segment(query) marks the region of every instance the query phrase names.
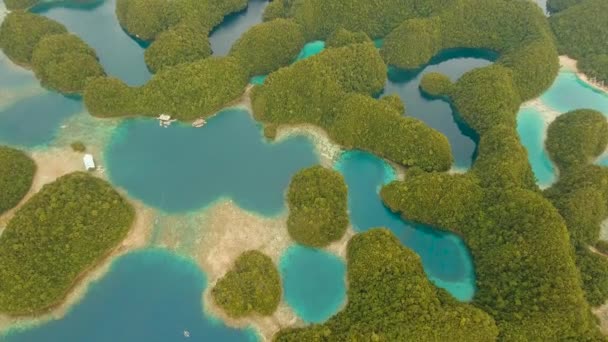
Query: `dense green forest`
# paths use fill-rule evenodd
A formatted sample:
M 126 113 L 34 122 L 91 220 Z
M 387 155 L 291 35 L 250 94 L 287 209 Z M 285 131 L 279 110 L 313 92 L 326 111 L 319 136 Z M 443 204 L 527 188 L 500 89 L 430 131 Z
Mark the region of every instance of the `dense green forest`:
M 78 172 L 64 176 L 45 186 L 21 207 L 0 236 L 0 312 L 12 314 L 33 314 L 45 310 L 61 301 L 74 284 L 77 278 L 111 250 L 124 238 L 130 228 L 134 218 L 134 211 L 130 204 L 117 193 L 107 182 L 85 173 Z
M 16 11 L 9 14 L 0 27 L 0 47 L 12 61 L 26 67 L 31 67 L 43 86 L 64 93 L 81 93 L 90 79 L 104 75 L 104 71 L 97 58 L 95 51 L 77 36 L 68 33 L 65 27 L 59 23 L 39 15 Z
M 353 32 L 340 28 L 335 31 L 327 38 L 326 43 L 326 48 L 339 47 L 345 46 L 353 44 L 364 43 L 371 43 L 372 41 L 369 37 L 365 32 Z
M 246 68 L 251 76 L 267 74 L 289 64 L 295 60 L 305 43 L 304 37 L 300 27 L 294 20 L 278 19 L 272 21 L 260 24 L 253 27 L 242 35 L 236 43 L 231 48 L 230 55 L 238 59 Z M 281 35 L 276 33 L 281 31 Z
M 146 51 L 145 58 L 148 67 L 153 71 L 158 71 L 166 67 L 188 62 L 194 62 L 207 57 L 212 53 L 208 39 L 209 32 L 222 21 L 226 15 L 243 10 L 247 5 L 247 0 L 117 0 L 116 14 L 121 25 L 126 31 L 140 39 L 153 42 Z
M 344 309 L 324 323 L 301 328 L 289 328 L 281 331 L 274 337 L 275 341 L 495 341 L 498 331 L 492 318 L 481 310 L 469 304 L 456 302 L 447 292 L 432 285 L 423 270 L 419 256 L 412 251 L 402 246 L 398 239 L 387 229 L 374 229 L 365 233 L 358 234 L 349 241 L 347 249 L 348 275 L 348 303 Z
M 298 243 L 313 247 L 324 247 L 342 238 L 347 228 L 349 220 L 347 210 L 347 186 L 341 174 L 336 171 L 324 168 L 320 166 L 315 166 L 300 171 L 294 175 L 289 186 L 287 197 L 289 212 L 287 226 L 290 236 Z
M 234 266 L 225 276 L 220 279 L 212 290 L 212 295 L 215 302 L 230 316 L 234 318 L 238 318 L 254 314 L 258 314 L 266 316 L 273 314 L 277 308 L 281 298 L 282 290 L 280 275 L 273 261 L 266 255 L 258 251 L 247 251 L 240 255 L 235 262 Z
M 18 150 L 0 145 L 0 215 L 14 207 L 20 202 L 30 189 L 36 169 L 36 164 L 31 158 L 24 153 Z
M 452 88 L 452 82 L 446 75 L 436 72 L 425 73 L 422 78 L 419 86 L 423 93 L 432 97 L 440 97 L 444 95 L 449 94 Z
M 604 0 L 581 0 L 564 10 L 550 17 L 551 26 L 555 34 L 560 52 L 578 60 L 580 69 L 582 71 L 589 76 L 601 82 L 608 83 L 608 26 L 606 23 L 606 13 L 608 13 L 608 2 Z
M 256 87 L 252 95 L 253 107 L 255 118 L 267 124 L 293 124 L 310 123 L 324 128 L 335 141 L 347 148 L 354 148 L 366 150 L 406 166 L 419 166 L 427 170 L 446 170 L 450 168 L 452 159 L 449 143 L 445 136 L 416 119 L 402 116 L 402 104 L 398 110 L 394 103 L 395 97 L 385 100 L 376 100 L 370 97 L 382 89 L 386 80 L 386 67 L 373 43 L 361 43 L 326 50 L 319 54 L 272 73 L 261 87 Z
M 40 0 L 4 0 L 5 6 L 6 4 L 7 9 L 12 10 L 27 9 L 34 6 L 40 2 Z
M 165 68 L 153 76 L 148 83 L 140 87 L 129 87 L 118 79 L 109 77 L 95 79 L 89 82 L 84 92 L 84 101 L 88 110 L 92 115 L 100 117 L 109 117 L 139 115 L 155 116 L 162 113 L 167 113 L 180 120 L 193 120 L 199 117 L 206 117 L 213 114 L 230 102 L 238 98 L 244 91 L 248 83 L 248 76 L 246 71 L 240 63 L 233 57 L 225 57 L 219 58 L 213 57 L 191 63 L 187 63 Z

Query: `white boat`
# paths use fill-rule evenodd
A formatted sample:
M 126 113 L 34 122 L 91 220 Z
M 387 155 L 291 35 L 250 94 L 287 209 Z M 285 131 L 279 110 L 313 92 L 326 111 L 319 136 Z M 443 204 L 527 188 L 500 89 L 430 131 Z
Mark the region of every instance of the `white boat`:
M 193 127 L 198 128 L 202 127 L 207 123 L 205 119 L 204 118 L 200 118 L 196 120 L 192 123 L 192 125 Z

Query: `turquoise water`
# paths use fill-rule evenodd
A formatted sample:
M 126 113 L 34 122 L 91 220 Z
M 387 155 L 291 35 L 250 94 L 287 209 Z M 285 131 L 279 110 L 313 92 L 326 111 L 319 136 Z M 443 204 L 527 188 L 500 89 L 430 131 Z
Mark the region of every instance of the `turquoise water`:
M 462 301 L 468 301 L 472 299 L 475 291 L 475 276 L 472 258 L 463 240 L 453 234 L 440 231 L 431 227 L 405 221 L 384 206 L 380 197 L 379 192 L 382 186 L 395 179 L 394 171 L 386 162 L 368 153 L 356 151 L 351 151 L 343 154 L 334 167 L 342 173 L 348 186 L 349 194 L 348 202 L 351 222 L 357 232 L 362 232 L 377 227 L 385 227 L 390 229 L 399 239 L 402 243 L 420 255 L 426 274 L 434 284 L 446 290 L 456 298 Z
M 575 73 L 567 71 L 561 71 L 558 76 L 553 85 L 541 96 L 541 100 L 549 107 L 559 112 L 564 113 L 572 110 L 585 108 L 598 110 L 608 117 L 608 94 L 597 89 L 587 84 L 578 78 Z
M 295 311 L 298 316 L 308 323 L 319 323 L 325 321 L 338 311 L 345 300 L 346 294 L 345 280 L 346 274 L 346 267 L 343 261 L 334 255 L 321 250 L 312 249 L 296 245 L 289 248 L 281 258 L 279 266 L 283 281 L 284 297 L 289 306 Z
M 70 32 L 76 34 L 94 48 L 107 74 L 120 78 L 130 85 L 140 85 L 146 83 L 151 75 L 144 61 L 144 49 L 145 43 L 139 42 L 127 35 L 121 27 L 115 14 L 116 0 L 98 1 L 91 5 L 84 4 L 75 0 L 70 0 L 44 4 L 35 8 L 33 12 L 40 13 L 65 25 Z
M 133 341 L 164 342 L 191 340 L 196 341 L 256 341 L 257 337 L 252 329 L 242 330 L 228 328 L 216 319 L 208 316 L 204 313 L 202 305 L 202 294 L 207 285 L 207 278 L 193 262 L 161 249 L 149 249 L 128 254 L 116 260 L 107 275 L 90 285 L 87 295 L 60 320 L 50 321 L 39 326 L 24 330 L 14 330 L 2 339 L 11 342 L 83 342 Z M 184 338 L 184 330 L 190 331 L 190 339 Z
M 444 74 L 454 81 L 470 70 L 492 64 L 497 57 L 495 53 L 483 50 L 471 49 L 456 49 L 444 51 L 435 57 L 424 68 L 413 70 L 401 70 L 389 67 L 388 80 L 383 95 L 397 94 L 406 105 L 406 115 L 420 119 L 433 128 L 443 133 L 449 140 L 454 158 L 456 167 L 460 169 L 466 169 L 470 167 L 474 158 L 478 138 L 475 132 L 464 123 L 454 111 L 450 104 L 442 99 L 430 98 L 422 94 L 419 88 L 420 82 L 424 74 L 431 72 L 439 72 Z
M 544 139 L 545 131 L 545 123 L 542 114 L 537 110 L 533 108 L 524 108 L 518 113 L 517 120 L 517 129 L 523 146 L 527 149 L 529 161 L 537 180 L 537 184 L 543 188 L 549 186 L 555 181 L 556 177 L 555 170 L 551 161 L 545 149 Z
M 608 167 L 608 156 L 605 155 L 600 157 L 597 163 L 599 165 Z
M 210 41 L 212 49 L 214 55 L 219 56 L 224 56 L 228 54 L 235 41 L 245 32 L 251 27 L 262 22 L 263 14 L 264 10 L 269 3 L 269 0 L 250 0 L 246 9 L 240 12 L 227 16 L 222 23 L 211 32 L 210 37 Z
M 305 59 L 315 55 L 321 52 L 325 49 L 325 41 L 314 41 L 306 44 L 299 53 L 294 63 Z M 269 75 L 259 75 L 251 78 L 250 83 L 257 85 L 262 85 L 268 76 Z
M 196 128 L 183 124 L 174 124 L 168 128 L 161 128 L 156 120 L 146 119 L 127 120 L 117 128 L 104 154 L 110 179 L 114 184 L 127 190 L 131 196 L 140 199 L 147 204 L 171 212 L 185 212 L 204 207 L 222 197 L 233 199 L 240 207 L 267 215 L 279 214 L 284 207 L 284 192 L 293 174 L 300 169 L 314 164 L 318 161 L 311 141 L 303 136 L 293 137 L 278 143 L 269 143 L 263 138 L 260 126 L 255 123 L 247 111 L 238 109 L 228 109 L 209 120 L 203 128 Z

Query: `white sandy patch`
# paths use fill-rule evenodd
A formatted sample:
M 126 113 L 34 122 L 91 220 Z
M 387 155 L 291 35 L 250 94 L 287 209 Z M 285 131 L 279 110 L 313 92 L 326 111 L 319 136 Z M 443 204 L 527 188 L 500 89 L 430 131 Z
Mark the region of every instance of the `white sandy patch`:
M 306 136 L 313 142 L 316 151 L 321 160 L 321 164 L 326 167 L 331 168 L 335 162 L 343 152 L 343 149 L 337 144 L 330 139 L 326 131 L 319 127 L 309 124 L 302 124 L 300 125 L 282 125 L 278 128 L 276 142 L 280 142 L 292 136 Z
M 590 78 L 586 75 L 578 70 L 577 64 L 577 60 L 571 58 L 567 56 L 560 56 L 559 58 L 561 66 L 567 70 L 572 71 L 576 73 L 578 78 L 595 88 L 604 92 L 608 92 L 608 85 L 602 82 L 600 82 Z

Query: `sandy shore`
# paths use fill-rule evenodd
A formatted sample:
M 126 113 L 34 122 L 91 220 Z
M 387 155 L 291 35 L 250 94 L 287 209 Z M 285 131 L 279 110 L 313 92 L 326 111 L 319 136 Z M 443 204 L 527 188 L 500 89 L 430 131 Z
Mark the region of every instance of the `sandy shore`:
M 587 76 L 581 72 L 579 70 L 577 66 L 577 60 L 571 58 L 567 56 L 560 56 L 559 58 L 561 66 L 568 70 L 575 72 L 580 79 L 591 86 L 595 88 L 604 92 L 608 93 L 608 85 L 601 83 L 591 79 Z
M 276 142 L 280 142 L 293 136 L 304 136 L 309 138 L 313 143 L 322 165 L 328 168 L 332 168 L 334 163 L 336 162 L 344 150 L 339 145 L 332 141 L 326 131 L 323 129 L 314 125 L 308 124 L 302 124 L 300 125 L 281 125 L 277 130 Z

